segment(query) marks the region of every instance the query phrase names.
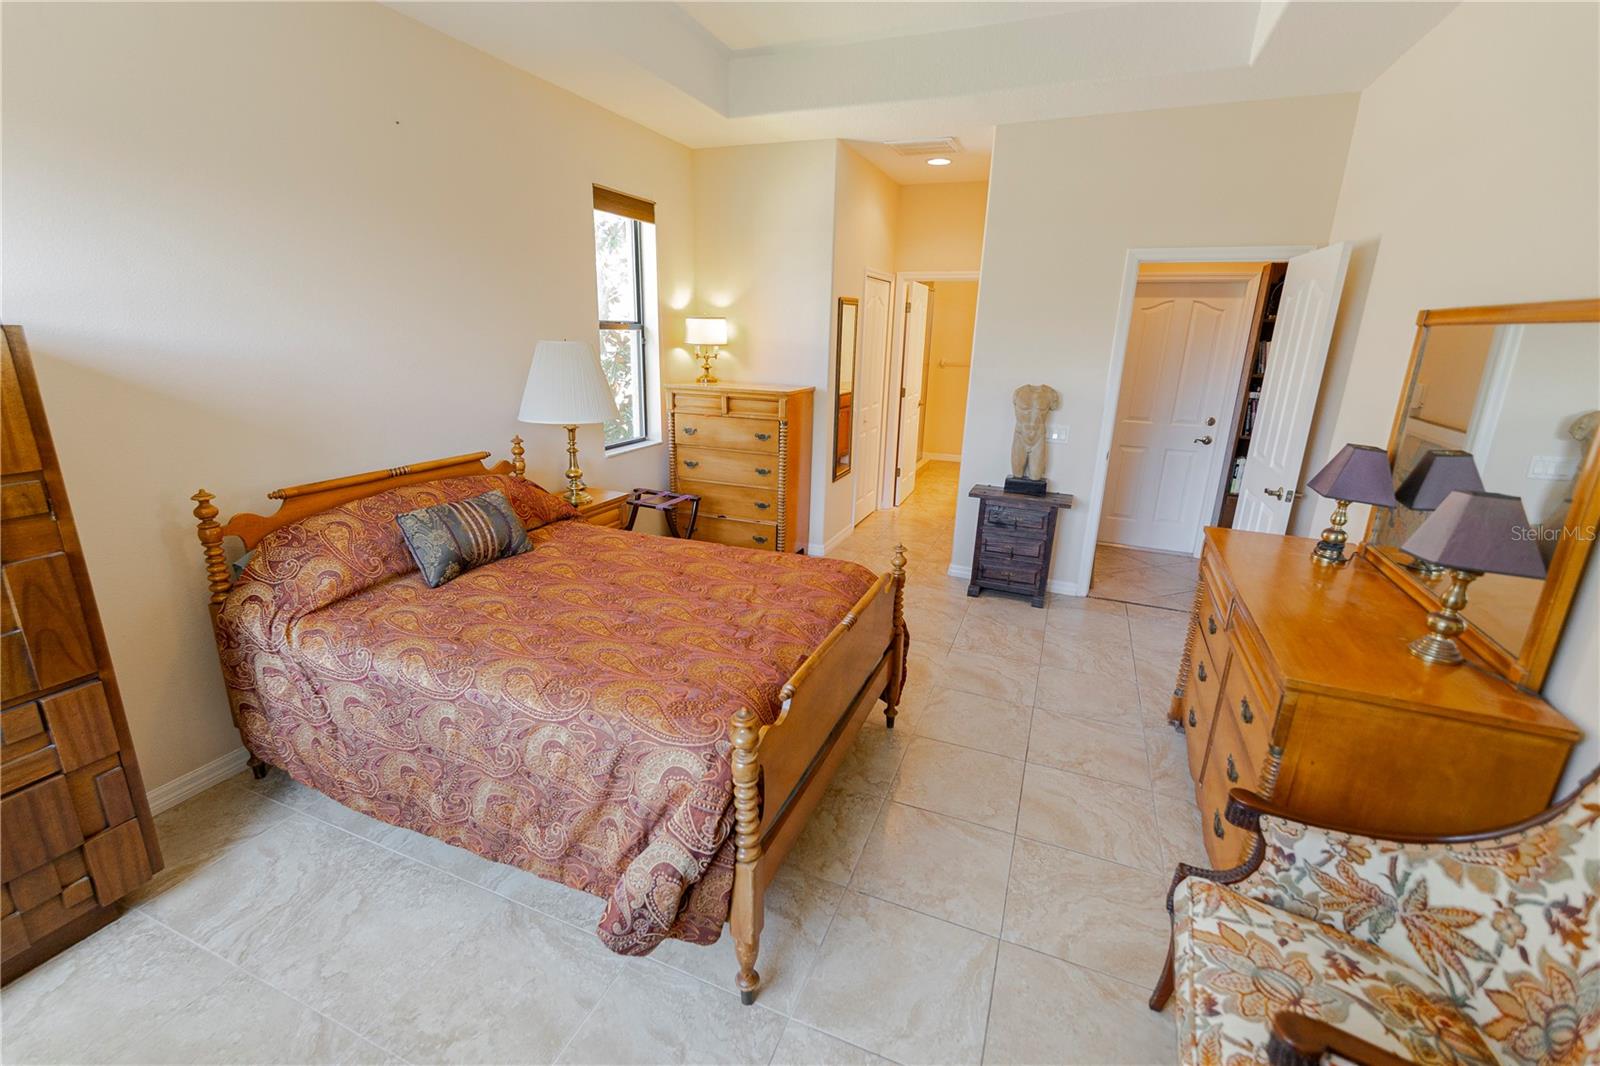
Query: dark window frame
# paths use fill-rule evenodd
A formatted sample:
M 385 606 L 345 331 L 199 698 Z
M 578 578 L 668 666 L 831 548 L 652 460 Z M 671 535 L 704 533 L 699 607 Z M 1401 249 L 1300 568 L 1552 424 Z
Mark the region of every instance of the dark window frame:
M 635 365 L 639 435 L 614 442 L 607 442 L 604 446 L 607 451 L 650 441 L 649 394 L 644 274 L 642 221 L 597 207 L 595 211 L 623 219 L 629 224 L 633 245 L 633 283 L 636 320 L 599 320 L 598 331 L 635 332 L 637 339 Z

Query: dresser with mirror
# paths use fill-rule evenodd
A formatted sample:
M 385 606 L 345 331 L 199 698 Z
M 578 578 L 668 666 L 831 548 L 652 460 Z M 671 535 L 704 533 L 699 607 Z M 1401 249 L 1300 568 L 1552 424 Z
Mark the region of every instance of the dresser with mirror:
M 1173 723 L 1183 729 L 1209 858 L 1218 868 L 1236 865 L 1247 855 L 1251 838 L 1224 818 L 1230 788 L 1249 788 L 1313 820 L 1375 834 L 1466 833 L 1511 823 L 1548 805 L 1581 730 L 1539 695 L 1600 521 L 1600 451 L 1594 426 L 1600 401 L 1600 300 L 1422 312 L 1388 447 L 1398 490 L 1429 453 L 1470 454 L 1483 490 L 1520 497 L 1547 568 L 1544 579 L 1487 574 L 1473 582 L 1460 641 L 1465 662 L 1426 662 L 1408 649 L 1444 596 L 1447 580 L 1400 547 L 1429 515 L 1403 506 L 1373 511 L 1360 550 L 1338 567 L 1312 562 L 1312 539 L 1217 529 L 1206 530 L 1195 604 L 1172 702 Z

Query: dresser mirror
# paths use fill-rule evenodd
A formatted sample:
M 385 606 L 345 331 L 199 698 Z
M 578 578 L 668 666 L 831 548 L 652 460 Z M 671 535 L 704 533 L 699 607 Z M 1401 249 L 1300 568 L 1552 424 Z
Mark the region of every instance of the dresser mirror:
M 1529 521 L 1527 535 L 1539 545 L 1548 571 L 1543 579 L 1487 574 L 1473 582 L 1463 642 L 1505 677 L 1536 691 L 1542 684 L 1600 519 L 1600 300 L 1422 311 L 1412 356 L 1389 444 L 1397 494 L 1422 508 L 1375 509 L 1368 523 L 1363 554 L 1431 611 L 1450 585 L 1447 572 L 1430 572 L 1401 549 L 1438 501 L 1415 493 L 1428 471 L 1417 471 L 1423 461 L 1452 470 L 1445 485 L 1476 477 L 1485 491 L 1520 497 Z
M 837 382 L 833 442 L 833 480 L 838 481 L 850 473 L 853 433 L 852 413 L 853 401 L 853 385 L 856 368 L 856 344 L 859 307 L 857 298 L 840 297 L 836 316 L 835 369 Z

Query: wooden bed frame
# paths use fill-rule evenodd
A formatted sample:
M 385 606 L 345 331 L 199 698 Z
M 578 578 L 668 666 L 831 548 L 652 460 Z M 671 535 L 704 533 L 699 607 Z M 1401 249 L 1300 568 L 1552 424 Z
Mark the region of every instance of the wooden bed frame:
M 763 895 L 851 747 L 868 713 L 881 697 L 887 726 L 892 729 L 906 664 L 907 635 L 903 614 L 906 554 L 903 545 L 896 545 L 889 572 L 882 573 L 782 687 L 780 716 L 764 727 L 751 708 L 738 708 L 729 723 L 735 815 L 736 867 L 729 920 L 739 965 L 737 982 L 743 1004 L 752 1004 L 761 981 L 755 968 L 763 919 Z M 272 515 L 241 512 L 220 524 L 213 494 L 202 489 L 193 495 L 213 620 L 234 585 L 222 543 L 226 537 L 237 537 L 249 551 L 271 530 L 338 505 L 400 486 L 453 477 L 488 474 L 526 476 L 521 437 L 512 438 L 512 460 L 485 466 L 490 452 L 478 452 L 278 489 L 267 495 L 282 502 Z M 264 777 L 269 767 L 252 754 L 249 765 L 257 778 Z

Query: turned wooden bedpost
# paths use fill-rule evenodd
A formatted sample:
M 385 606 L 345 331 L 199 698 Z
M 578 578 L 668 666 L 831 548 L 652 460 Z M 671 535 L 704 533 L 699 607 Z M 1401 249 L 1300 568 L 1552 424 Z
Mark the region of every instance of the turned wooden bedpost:
M 907 640 L 907 634 L 904 618 L 904 590 L 906 579 L 906 550 L 904 545 L 896 543 L 891 563 L 891 574 L 893 582 L 893 613 L 894 625 L 892 651 L 892 668 L 884 695 L 886 728 L 893 729 L 905 676 Z
M 192 512 L 198 521 L 197 536 L 202 545 L 209 590 L 209 605 L 213 615 L 220 608 L 232 586 L 231 576 L 222 547 L 222 528 L 216 520 L 219 512 L 212 502 L 214 494 L 202 489 L 189 498 L 197 502 Z
M 757 862 L 762 856 L 760 774 L 757 750 L 759 739 L 759 720 L 749 708 L 740 708 L 733 716 L 730 731 L 735 823 L 736 868 L 730 920 L 739 967 L 737 982 L 742 1004 L 753 1004 L 761 980 L 755 968 L 763 917 L 762 891 L 756 875 Z
M 524 479 L 526 469 L 524 443 L 520 435 L 514 435 L 511 441 L 512 468 L 511 476 L 516 479 Z

